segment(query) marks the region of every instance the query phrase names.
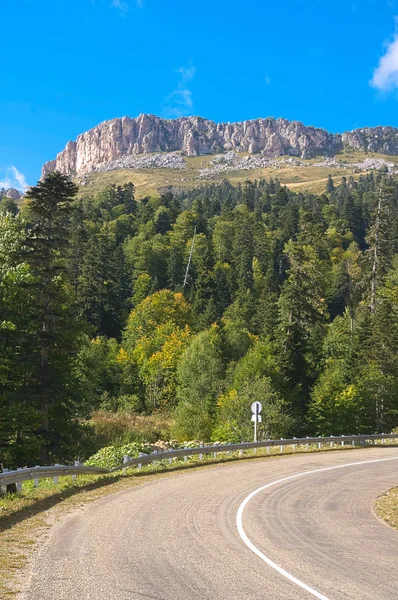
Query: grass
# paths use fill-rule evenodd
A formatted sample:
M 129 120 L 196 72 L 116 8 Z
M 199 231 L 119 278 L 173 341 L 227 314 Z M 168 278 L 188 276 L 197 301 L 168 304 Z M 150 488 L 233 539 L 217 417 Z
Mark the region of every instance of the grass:
M 124 411 L 122 410 L 114 413 L 102 410 L 92 412 L 90 423 L 94 430 L 96 439 L 101 440 L 102 446 L 113 445 L 117 442 L 126 443 L 134 441 L 152 443 L 158 440 L 170 439 L 170 430 L 172 422 L 171 416 L 159 413 L 144 416 L 128 410 Z
M 111 184 L 122 185 L 132 180 L 136 187 L 138 199 L 147 196 L 159 196 L 159 189 L 169 186 L 183 189 L 207 183 L 197 177 L 200 169 L 208 167 L 214 156 L 201 156 L 199 157 L 186 157 L 187 168 L 183 170 L 164 169 L 128 170 L 118 170 L 106 172 L 95 172 L 86 176 L 88 184 L 81 187 L 80 195 L 95 195 L 105 187 Z M 350 169 L 342 169 L 331 167 L 312 167 L 313 163 L 320 162 L 321 156 L 305 161 L 310 166 L 304 167 L 298 167 L 282 164 L 278 167 L 262 168 L 246 171 L 237 171 L 229 173 L 222 173 L 209 182 L 219 182 L 226 178 L 235 184 L 250 180 L 262 178 L 276 178 L 283 184 L 295 191 L 301 190 L 316 193 L 321 193 L 325 191 L 327 178 L 330 173 L 337 184 L 343 176 L 352 176 L 357 180 L 362 173 L 352 173 Z M 391 162 L 398 163 L 398 157 L 384 155 L 373 153 L 349 152 L 345 151 L 335 155 L 337 159 L 350 163 L 360 162 L 367 158 L 383 158 Z M 239 154 L 245 156 L 244 152 Z
M 374 504 L 374 509 L 377 515 L 382 519 L 390 526 L 398 530 L 398 487 L 391 489 L 376 500 Z
M 39 544 L 44 538 L 51 525 L 68 512 L 107 495 L 140 485 L 159 477 L 166 477 L 174 475 L 183 469 L 198 469 L 205 465 L 210 466 L 240 460 L 254 460 L 267 457 L 275 459 L 280 455 L 279 447 L 273 447 L 268 455 L 268 449 L 258 449 L 255 456 L 252 451 L 244 452 L 242 456 L 237 453 L 219 453 L 216 459 L 209 455 L 201 463 L 198 456 L 188 458 L 186 462 L 182 459 L 173 459 L 172 464 L 165 460 L 143 467 L 141 472 L 134 468 L 128 469 L 126 474 L 121 473 L 102 476 L 80 476 L 74 483 L 71 477 L 60 478 L 56 486 L 51 480 L 40 480 L 39 488 L 35 488 L 32 481 L 24 482 L 21 493 L 0 498 L 0 598 L 7 600 L 14 599 L 19 591 L 22 575 Z M 317 445 L 310 445 L 309 450 L 313 452 L 346 450 L 353 449 L 348 445 L 342 447 L 336 445 L 320 450 Z M 285 447 L 282 454 L 289 454 L 306 452 L 305 446 L 295 447 Z

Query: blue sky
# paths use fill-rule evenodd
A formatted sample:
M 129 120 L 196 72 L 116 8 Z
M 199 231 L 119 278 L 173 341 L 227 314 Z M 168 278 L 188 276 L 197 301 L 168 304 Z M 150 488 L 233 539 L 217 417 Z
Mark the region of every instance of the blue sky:
M 10 0 L 0 0 L 0 20 L 2 32 L 0 82 L 0 183 L 23 187 L 24 183 L 33 184 L 39 177 L 42 164 L 63 149 L 67 141 L 104 120 L 125 115 L 134 117 L 141 113 L 151 113 L 166 117 L 194 114 L 218 121 L 233 121 L 270 116 L 299 120 L 337 132 L 363 126 L 398 125 L 398 0 L 272 0 Z

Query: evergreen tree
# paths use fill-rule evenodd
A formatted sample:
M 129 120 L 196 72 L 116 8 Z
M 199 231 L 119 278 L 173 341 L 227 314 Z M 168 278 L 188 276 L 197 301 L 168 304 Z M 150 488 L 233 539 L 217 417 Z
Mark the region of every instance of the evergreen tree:
M 29 264 L 33 280 L 30 284 L 30 293 L 34 296 L 36 304 L 34 341 L 35 351 L 31 359 L 37 362 L 37 368 L 31 390 L 32 395 L 40 407 L 41 419 L 39 434 L 42 440 L 41 457 L 43 464 L 48 464 L 51 454 L 60 456 L 65 452 L 68 436 L 73 434 L 73 419 L 77 412 L 75 390 L 73 390 L 73 359 L 78 343 L 78 325 L 71 314 L 66 275 L 65 256 L 68 246 L 70 217 L 72 209 L 71 203 L 77 192 L 77 186 L 63 175 L 57 172 L 45 176 L 44 180 L 28 190 L 26 196 L 31 227 L 30 235 L 26 242 L 28 249 L 25 255 L 25 261 Z
M 35 313 L 36 308 L 35 299 L 29 287 L 33 280 L 31 270 L 24 258 L 28 235 L 26 224 L 20 217 L 14 218 L 11 213 L 0 214 L 0 462 L 5 466 L 15 468 L 22 464 L 29 464 L 33 457 L 38 457 L 40 449 L 40 441 L 37 436 L 37 431 L 40 425 L 40 409 L 31 394 L 31 386 L 37 375 L 38 361 L 33 357 L 36 350 L 34 336 L 36 332 Z
M 10 213 L 15 216 L 18 212 L 18 207 L 14 200 L 10 198 L 4 198 L 0 200 L 0 213 Z
M 288 278 L 283 285 L 278 302 L 279 321 L 277 336 L 278 348 L 284 372 L 294 393 L 292 400 L 295 404 L 295 409 L 300 415 L 304 414 L 310 388 L 314 381 L 317 369 L 319 345 L 323 335 L 323 331 L 327 318 L 327 313 L 324 298 L 324 281 L 321 263 L 314 250 L 311 246 L 303 245 L 299 242 L 289 242 L 285 249 L 289 262 Z
M 370 310 L 372 314 L 376 311 L 377 296 L 378 289 L 382 283 L 386 273 L 391 265 L 393 255 L 397 248 L 396 240 L 394 239 L 395 229 L 392 225 L 397 217 L 397 212 L 393 195 L 393 190 L 386 180 L 382 180 L 379 185 L 379 188 L 376 194 L 376 201 L 373 216 L 373 223 L 370 229 L 368 237 L 370 259 L 371 263 L 370 288 Z
M 334 182 L 330 174 L 329 174 L 326 187 L 326 192 L 330 194 L 331 193 L 335 190 Z

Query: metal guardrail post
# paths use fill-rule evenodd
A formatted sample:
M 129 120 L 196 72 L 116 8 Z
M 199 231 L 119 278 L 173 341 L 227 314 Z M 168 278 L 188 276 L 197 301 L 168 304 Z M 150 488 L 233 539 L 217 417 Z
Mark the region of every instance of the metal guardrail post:
M 75 467 L 79 467 L 80 465 L 80 461 L 75 459 L 74 464 Z M 72 477 L 72 480 L 74 483 L 77 479 L 77 474 L 74 474 Z
M 7 494 L 7 484 L 5 485 L 0 486 L 0 496 L 3 496 Z M 3 468 L 3 473 L 5 473 L 9 472 L 9 469 L 7 468 Z
M 138 463 L 137 467 L 139 471 L 140 470 L 142 469 L 142 463 Z M 141 452 L 139 452 L 139 457 L 141 457 L 145 455 Z
M 124 455 L 123 460 L 123 464 L 127 463 L 128 461 L 129 463 L 130 457 L 128 455 Z M 123 470 L 123 474 L 126 475 L 127 471 L 127 468 L 124 468 Z
M 58 484 L 58 476 L 54 476 L 53 478 L 53 482 L 54 484 Z M 58 464 L 53 465 L 56 467 L 57 467 L 61 466 Z
M 36 478 L 34 480 L 34 486 L 36 489 L 39 485 L 39 480 L 40 479 Z M 39 468 L 41 466 L 37 465 L 36 464 L 35 468 Z
M 16 488 L 17 492 L 20 492 L 22 489 L 22 481 L 20 481 L 16 483 Z M 17 468 L 17 471 L 22 471 L 23 469 L 21 468 Z

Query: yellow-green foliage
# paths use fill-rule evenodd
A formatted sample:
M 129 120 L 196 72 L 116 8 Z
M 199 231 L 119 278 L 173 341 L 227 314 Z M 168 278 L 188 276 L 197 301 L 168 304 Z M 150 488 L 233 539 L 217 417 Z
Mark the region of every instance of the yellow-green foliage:
M 127 349 L 132 349 L 137 341 L 144 336 L 152 336 L 159 325 L 165 324 L 171 322 L 175 327 L 184 328 L 191 320 L 191 311 L 190 306 L 181 293 L 174 293 L 166 289 L 164 289 L 145 298 L 131 313 L 128 319 L 124 340 L 124 345 Z
M 176 375 L 178 361 L 188 342 L 190 335 L 191 310 L 190 306 L 181 293 L 174 293 L 168 290 L 161 290 L 143 300 L 130 314 L 123 342 L 123 348 L 119 354 L 119 360 L 128 367 L 131 363 L 137 366 L 141 381 L 146 387 L 146 407 L 151 410 L 175 403 Z

